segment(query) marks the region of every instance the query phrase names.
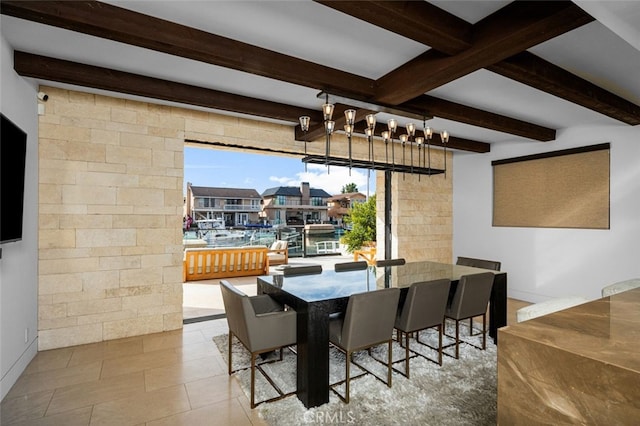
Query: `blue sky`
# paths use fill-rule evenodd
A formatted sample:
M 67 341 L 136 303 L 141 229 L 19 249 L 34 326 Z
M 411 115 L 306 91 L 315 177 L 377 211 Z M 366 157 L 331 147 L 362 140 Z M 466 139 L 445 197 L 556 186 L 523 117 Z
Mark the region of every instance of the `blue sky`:
M 308 164 L 307 173 L 300 158 L 292 158 L 272 155 L 244 153 L 203 148 L 185 147 L 184 159 L 184 190 L 186 194 L 186 182 L 190 182 L 195 186 L 239 188 L 252 188 L 261 194 L 265 189 L 280 186 L 299 186 L 301 182 L 309 182 L 311 187 L 322 189 L 333 195 L 340 193 L 343 186 L 349 183 L 355 183 L 360 193 L 367 194 L 367 179 L 369 183 L 369 195 L 375 194 L 375 176 L 372 172 L 369 180 L 367 169 L 352 169 L 350 177 L 348 168 L 332 166 L 327 174 L 327 166 Z

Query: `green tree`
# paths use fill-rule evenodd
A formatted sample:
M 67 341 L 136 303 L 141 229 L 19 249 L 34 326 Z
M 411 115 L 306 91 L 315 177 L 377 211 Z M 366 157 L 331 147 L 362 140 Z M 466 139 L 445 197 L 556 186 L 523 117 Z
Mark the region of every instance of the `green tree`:
M 347 251 L 351 253 L 361 248 L 365 242 L 376 241 L 376 197 L 374 193 L 365 203 L 356 203 L 350 208 L 349 216 L 345 218 L 345 222 L 352 225 L 351 229 L 345 232 L 342 238 L 342 242 L 347 245 Z
M 350 183 L 345 185 L 344 185 L 341 190 L 341 193 L 345 194 L 346 193 L 353 193 L 358 192 L 358 188 L 356 184 L 354 183 Z

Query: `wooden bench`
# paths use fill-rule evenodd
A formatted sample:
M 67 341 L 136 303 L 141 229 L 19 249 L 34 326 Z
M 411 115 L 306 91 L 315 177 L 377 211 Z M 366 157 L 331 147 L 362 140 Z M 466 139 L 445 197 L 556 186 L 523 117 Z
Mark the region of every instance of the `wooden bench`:
M 264 247 L 219 247 L 217 248 L 188 248 L 184 251 L 183 274 L 183 282 L 208 279 L 240 277 L 243 276 L 252 276 L 267 275 L 269 271 L 269 261 L 267 255 L 268 249 Z
M 364 261 L 365 259 L 369 265 L 376 265 L 376 247 L 367 247 L 359 250 L 356 250 L 353 252 L 354 256 L 354 261 L 358 261 L 361 257 Z

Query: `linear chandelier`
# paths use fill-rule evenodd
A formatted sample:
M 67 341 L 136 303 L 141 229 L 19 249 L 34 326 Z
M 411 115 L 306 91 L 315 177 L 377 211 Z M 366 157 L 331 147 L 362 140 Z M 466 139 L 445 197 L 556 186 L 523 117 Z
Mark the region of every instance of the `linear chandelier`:
M 417 134 L 416 124 L 410 122 L 405 125 L 406 132 L 397 136 L 402 152 L 402 163 L 396 163 L 396 135 L 399 129 L 397 120 L 393 118 L 387 121 L 387 129 L 380 132 L 385 148 L 385 159 L 384 163 L 375 161 L 374 148 L 374 140 L 377 120 L 375 114 L 366 114 L 365 119 L 365 127 L 364 131 L 368 146 L 368 161 L 352 159 L 352 138 L 355 128 L 357 111 L 353 109 L 344 110 L 345 118 L 344 131 L 348 141 L 348 155 L 347 159 L 331 156 L 331 136 L 336 130 L 336 125 L 332 118 L 334 110 L 334 104 L 330 103 L 326 94 L 326 102 L 322 105 L 323 121 L 325 133 L 325 156 L 307 155 L 307 146 L 306 133 L 309 129 L 310 116 L 299 116 L 300 127 L 305 137 L 305 156 L 302 161 L 306 163 L 323 164 L 327 166 L 328 173 L 330 165 L 347 166 L 350 174 L 352 167 L 403 172 L 403 180 L 406 173 L 424 175 L 440 174 L 444 172 L 446 178 L 446 145 L 449 140 L 449 132 L 445 130 L 441 131 L 440 135 L 444 150 L 444 169 L 432 169 L 431 164 L 431 140 L 433 136 L 434 130 L 426 125 L 426 121 L 423 117 L 423 124 L 422 137 Z M 417 164 L 414 164 L 414 145 L 417 146 Z M 408 144 L 410 161 L 408 165 L 406 159 L 406 152 Z

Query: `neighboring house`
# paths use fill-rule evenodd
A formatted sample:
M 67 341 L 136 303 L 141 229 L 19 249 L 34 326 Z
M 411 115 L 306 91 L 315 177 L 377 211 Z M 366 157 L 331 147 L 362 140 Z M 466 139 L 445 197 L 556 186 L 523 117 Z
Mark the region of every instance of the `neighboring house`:
M 324 223 L 328 222 L 327 208 L 327 201 L 332 195 L 321 189 L 310 188 L 308 182 L 303 182 L 300 187 L 276 187 L 267 189 L 262 193 L 263 203 L 263 208 L 262 215 L 270 224 L 301 225 L 305 224 Z
M 187 214 L 196 222 L 205 220 L 213 222 L 223 222 L 225 226 L 229 227 L 234 226 L 240 226 L 252 223 L 257 223 L 261 220 L 259 216 L 261 209 L 261 197 L 255 189 L 231 188 L 227 188 L 192 186 L 191 182 L 187 184 L 186 209 Z
M 355 192 L 353 193 L 344 193 L 332 196 L 328 200 L 328 215 L 331 221 L 342 227 L 345 216 L 348 216 L 352 206 L 357 203 L 362 203 L 366 201 L 366 197 L 363 193 Z

